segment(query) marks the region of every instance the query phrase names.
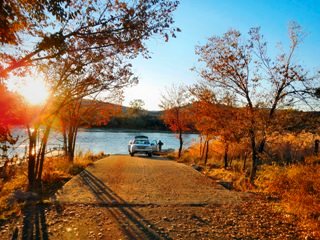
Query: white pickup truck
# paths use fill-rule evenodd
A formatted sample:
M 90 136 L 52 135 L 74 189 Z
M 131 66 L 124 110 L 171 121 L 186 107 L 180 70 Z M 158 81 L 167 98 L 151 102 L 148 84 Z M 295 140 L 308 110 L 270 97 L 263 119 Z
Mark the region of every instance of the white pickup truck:
M 129 141 L 128 147 L 128 151 L 131 156 L 134 156 L 135 153 L 142 153 L 146 154 L 150 157 L 152 157 L 152 153 L 155 151 L 157 151 L 157 146 L 156 141 L 153 141 L 151 144 L 147 136 L 135 136 L 135 138 Z

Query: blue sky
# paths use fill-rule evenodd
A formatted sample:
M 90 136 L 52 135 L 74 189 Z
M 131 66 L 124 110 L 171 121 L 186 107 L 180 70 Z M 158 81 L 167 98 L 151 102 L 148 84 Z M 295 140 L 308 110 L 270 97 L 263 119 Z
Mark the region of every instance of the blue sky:
M 125 100 L 124 105 L 128 105 L 131 100 L 136 99 L 142 99 L 145 103 L 145 108 L 149 110 L 158 110 L 162 91 L 174 84 L 190 84 L 195 83 L 198 79 L 197 75 L 189 69 L 197 64 L 197 57 L 194 52 L 195 46 L 204 44 L 208 38 L 214 35 L 220 35 L 232 28 L 239 30 L 244 34 L 248 33 L 249 28 L 260 26 L 262 32 L 269 43 L 269 48 L 272 55 L 277 52 L 276 44 L 282 42 L 285 47 L 288 42 L 287 28 L 290 21 L 295 21 L 299 23 L 306 34 L 306 38 L 296 54 L 298 60 L 306 67 L 312 71 L 320 68 L 320 0 L 182 0 L 175 14 L 175 26 L 181 28 L 182 32 L 177 34 L 177 39 L 171 39 L 166 44 L 161 38 L 154 38 L 148 41 L 148 45 L 151 52 L 151 59 L 137 58 L 133 63 L 133 68 L 137 76 L 139 76 L 140 82 L 137 86 L 130 88 L 125 91 Z

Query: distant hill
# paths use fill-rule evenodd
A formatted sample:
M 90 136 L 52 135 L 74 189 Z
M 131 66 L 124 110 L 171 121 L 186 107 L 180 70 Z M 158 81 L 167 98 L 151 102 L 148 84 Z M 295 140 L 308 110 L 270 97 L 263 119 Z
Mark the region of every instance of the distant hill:
M 110 119 L 107 124 L 101 124 L 97 126 L 93 125 L 92 127 L 97 127 L 111 129 L 127 129 L 144 130 L 148 130 L 167 131 L 169 130 L 161 119 L 162 111 L 150 111 L 146 110 L 140 111 L 134 114 L 131 112 L 134 112 L 132 108 L 112 103 L 109 103 L 101 101 L 84 100 L 82 104 L 85 106 L 95 106 L 97 117 L 99 114 L 99 110 L 107 108 L 114 111 L 115 115 Z M 101 123 L 105 122 L 105 119 L 101 119 L 96 122 L 101 122 Z
M 84 100 L 83 105 L 97 104 L 101 107 L 107 107 L 112 109 L 116 109 L 118 113 L 110 119 L 107 124 L 101 124 L 98 126 L 91 126 L 94 127 L 100 127 L 108 129 L 125 129 L 146 130 L 169 131 L 168 127 L 166 126 L 161 118 L 163 111 L 152 111 L 144 110 L 137 114 L 131 114 L 132 110 L 130 107 L 99 101 Z M 319 131 L 320 127 L 320 112 L 307 112 L 291 110 L 277 110 L 278 116 L 277 123 L 283 130 L 291 132 L 297 132 L 304 131 L 315 132 Z M 103 119 L 100 120 L 103 122 Z

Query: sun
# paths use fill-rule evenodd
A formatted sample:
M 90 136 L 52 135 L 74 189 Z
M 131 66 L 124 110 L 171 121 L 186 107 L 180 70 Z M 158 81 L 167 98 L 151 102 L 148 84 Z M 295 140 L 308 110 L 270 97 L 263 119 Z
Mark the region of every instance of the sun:
M 30 78 L 26 79 L 25 83 L 21 84 L 19 87 L 18 91 L 24 98 L 29 104 L 36 105 L 40 105 L 44 103 L 47 99 L 49 95 L 49 91 L 44 81 L 40 79 L 34 78 L 35 79 Z

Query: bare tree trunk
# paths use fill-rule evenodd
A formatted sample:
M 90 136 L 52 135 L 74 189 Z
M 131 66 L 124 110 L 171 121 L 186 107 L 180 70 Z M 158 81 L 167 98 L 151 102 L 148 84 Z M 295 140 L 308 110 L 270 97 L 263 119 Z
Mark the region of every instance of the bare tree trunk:
M 319 140 L 317 140 L 319 139 L 315 140 L 314 145 L 314 155 L 317 156 L 318 156 L 319 150 Z
M 178 158 L 182 157 L 181 156 L 183 143 L 182 132 L 181 128 L 179 131 L 179 140 L 180 146 L 179 147 Z
M 244 159 L 243 168 L 243 172 L 245 172 L 246 168 L 247 154 L 247 152 L 245 152 Z
M 203 156 L 202 153 L 202 135 L 200 135 L 200 144 L 199 142 L 200 146 L 199 149 L 200 161 L 201 161 Z
M 208 136 L 206 136 L 206 137 L 203 144 L 201 155 L 201 161 L 204 157 L 205 158 L 206 147 L 207 147 Z
M 78 130 L 78 126 L 73 126 L 72 128 L 71 126 L 67 134 L 67 151 L 66 155 L 70 163 L 73 163 L 75 154 L 75 147 L 76 141 Z
M 229 144 L 228 142 L 225 142 L 224 151 L 224 168 L 226 169 L 228 166 L 228 158 Z
M 206 140 L 205 145 L 205 150 L 206 148 L 205 155 L 205 161 L 204 162 L 206 167 L 208 159 L 209 145 L 209 140 Z
M 68 114 L 68 120 L 70 120 L 66 123 L 64 123 L 66 126 L 66 131 L 61 133 L 65 134 L 64 135 L 65 147 L 66 148 L 65 155 L 70 163 L 73 163 L 75 154 L 75 147 L 78 130 L 80 122 L 80 114 L 81 100 L 77 102 L 74 102 L 74 104 L 73 108 L 69 110 Z
M 45 153 L 49 136 L 51 128 L 51 122 L 46 128 L 44 135 L 41 142 L 41 151 L 40 151 L 38 156 L 39 162 L 39 168 L 37 174 L 37 182 L 38 186 L 41 186 L 41 177 L 42 179 L 43 166 L 45 158 Z
M 32 132 L 29 126 L 27 127 L 28 131 L 29 140 L 28 161 L 28 189 L 32 191 L 36 191 L 40 190 L 39 187 L 41 187 L 41 180 L 45 155 L 46 148 L 53 120 L 51 121 L 50 121 L 45 130 L 43 135 L 39 149 L 37 151 L 37 137 L 39 137 L 39 128 L 37 125 Z
M 252 162 L 250 176 L 250 182 L 253 183 L 256 176 L 257 168 L 258 164 L 258 160 L 256 148 L 256 143 L 255 134 L 253 129 L 251 129 L 250 132 L 251 147 L 252 153 Z
M 67 132 L 65 131 L 67 131 L 64 127 L 62 131 L 63 139 L 63 147 L 64 155 L 67 156 L 68 149 L 67 148 L 68 144 L 67 143 Z
M 72 149 L 72 162 L 74 161 L 75 151 L 76 142 L 78 130 L 78 125 L 77 125 L 74 130 L 73 136 Z
M 266 137 L 264 136 L 259 145 L 258 152 L 259 154 L 263 153 L 265 147 L 266 141 Z
M 28 190 L 32 190 L 31 191 L 35 190 L 35 183 L 36 177 L 35 173 L 36 161 L 36 141 L 37 133 L 36 135 L 37 129 L 34 129 L 32 133 L 31 130 L 29 126 L 27 127 L 29 139 L 28 161 Z
M 71 162 L 73 162 L 73 157 L 74 159 L 72 146 L 73 144 L 73 127 L 71 126 L 69 126 L 69 130 L 67 136 L 68 141 L 67 152 L 68 161 Z

